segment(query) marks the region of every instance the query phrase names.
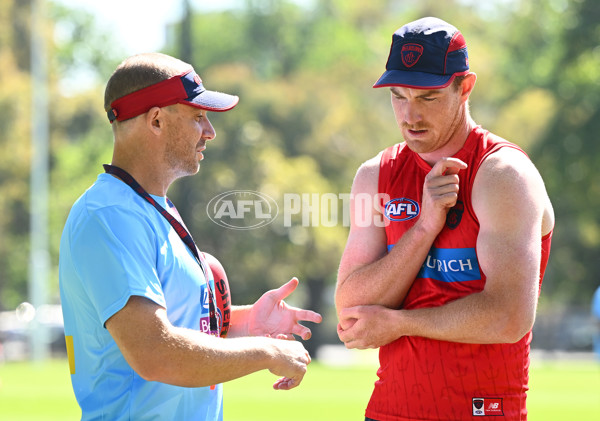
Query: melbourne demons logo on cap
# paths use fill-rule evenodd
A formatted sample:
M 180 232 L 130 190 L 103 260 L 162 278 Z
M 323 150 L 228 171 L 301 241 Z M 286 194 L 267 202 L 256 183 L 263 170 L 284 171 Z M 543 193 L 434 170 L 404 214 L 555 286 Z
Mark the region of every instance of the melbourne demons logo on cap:
M 423 54 L 423 46 L 419 44 L 412 43 L 408 43 L 403 45 L 401 51 L 401 55 L 402 61 L 405 66 L 410 68 L 415 65 Z

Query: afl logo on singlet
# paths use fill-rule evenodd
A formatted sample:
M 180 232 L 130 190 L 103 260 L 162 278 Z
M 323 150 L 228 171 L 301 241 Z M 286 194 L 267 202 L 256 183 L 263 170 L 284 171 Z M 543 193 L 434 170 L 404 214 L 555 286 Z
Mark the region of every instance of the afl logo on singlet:
M 415 201 L 411 199 L 405 198 L 397 198 L 389 201 L 385 204 L 385 215 L 389 220 L 394 221 L 404 221 L 412 219 L 418 216 L 420 209 L 419 204 Z

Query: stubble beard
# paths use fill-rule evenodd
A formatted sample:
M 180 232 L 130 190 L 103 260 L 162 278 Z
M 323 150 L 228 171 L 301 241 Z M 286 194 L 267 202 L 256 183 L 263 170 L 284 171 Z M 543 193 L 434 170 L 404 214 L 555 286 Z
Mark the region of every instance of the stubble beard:
M 169 139 L 167 143 L 167 147 L 165 151 L 164 160 L 171 171 L 176 178 L 193 175 L 199 172 L 200 164 L 197 157 L 196 147 L 194 146 L 193 150 L 184 147 L 181 137 L 174 133 Z

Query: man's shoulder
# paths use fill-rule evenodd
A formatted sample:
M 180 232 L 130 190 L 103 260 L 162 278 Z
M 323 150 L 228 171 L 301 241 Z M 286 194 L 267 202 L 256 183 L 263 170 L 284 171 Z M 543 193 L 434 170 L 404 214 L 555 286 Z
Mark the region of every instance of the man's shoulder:
M 532 162 L 525 151 L 517 144 L 485 129 L 480 126 L 476 126 L 471 133 L 464 148 L 471 155 L 475 165 L 475 172 L 491 172 L 499 171 L 506 175 L 506 170 L 514 169 L 518 171 L 519 168 L 524 169 L 531 167 L 535 169 Z
M 405 142 L 392 145 L 379 152 L 378 154 L 364 162 L 359 168 L 359 171 L 378 171 L 381 166 L 386 164 L 387 161 L 395 159 L 402 151 L 407 150 L 408 152 L 408 148 L 405 148 Z
M 135 195 L 135 192 L 129 187 L 111 175 L 105 174 L 100 174 L 94 184 L 81 196 L 85 198 L 87 206 L 100 208 L 108 206 L 119 205 L 124 206 L 128 204 Z
M 526 153 L 515 144 L 505 141 L 496 148 L 492 153 L 488 154 L 483 158 L 480 171 L 492 172 L 515 176 L 519 175 L 525 175 L 530 171 L 538 172 L 533 163 Z
M 116 212 L 147 213 L 147 207 L 144 203 L 142 198 L 137 195 L 134 190 L 119 180 L 107 174 L 101 174 L 93 185 L 88 188 L 77 200 L 72 208 L 71 213 L 77 212 L 89 215 Z
M 359 170 L 362 168 L 368 169 L 379 168 L 381 161 L 381 159 L 385 151 L 386 150 L 382 150 L 376 155 L 370 158 L 364 162 L 362 164 L 359 168 Z
M 356 174 L 354 182 L 355 186 L 359 184 L 369 183 L 370 184 L 378 180 L 382 157 L 386 150 L 378 152 L 378 154 L 362 163 L 359 167 Z
M 512 147 L 503 147 L 486 157 L 481 164 L 473 185 L 473 205 L 487 202 L 489 207 L 495 207 L 499 203 L 507 204 L 511 203 L 518 204 L 521 210 L 537 208 L 543 215 L 542 233 L 547 234 L 554 225 L 554 219 L 552 207 L 541 175 L 531 160 L 521 149 Z M 522 216 L 522 211 L 514 213 Z
M 95 183 L 84 192 L 77 200 L 72 207 L 66 222 L 65 229 L 74 233 L 85 231 L 85 227 L 100 226 L 106 226 L 112 229 L 131 227 L 138 224 L 147 225 L 144 221 L 151 217 L 149 213 L 153 208 L 146 205 L 140 197 L 128 186 L 111 176 L 102 174 L 98 178 Z

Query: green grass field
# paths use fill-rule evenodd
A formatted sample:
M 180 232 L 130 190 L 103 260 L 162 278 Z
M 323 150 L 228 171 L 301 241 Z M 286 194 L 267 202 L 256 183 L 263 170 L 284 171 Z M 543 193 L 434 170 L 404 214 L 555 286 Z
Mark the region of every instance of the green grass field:
M 261 372 L 226 384 L 224 409 L 226 421 L 276 420 L 281 421 L 364 420 L 364 408 L 368 400 L 375 377 L 375 368 L 372 364 L 349 367 L 333 367 L 314 362 L 300 387 L 290 391 L 274 391 L 271 386 L 276 377 L 267 372 Z M 54 360 L 43 364 L 11 363 L 0 365 L 0 421 L 58 421 L 79 420 L 80 414 L 71 389 L 67 361 Z M 558 361 L 537 361 L 533 360 L 528 403 L 530 421 L 600 421 L 600 364 L 596 362 Z

